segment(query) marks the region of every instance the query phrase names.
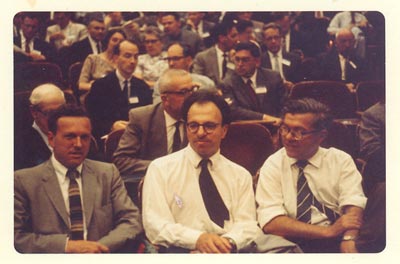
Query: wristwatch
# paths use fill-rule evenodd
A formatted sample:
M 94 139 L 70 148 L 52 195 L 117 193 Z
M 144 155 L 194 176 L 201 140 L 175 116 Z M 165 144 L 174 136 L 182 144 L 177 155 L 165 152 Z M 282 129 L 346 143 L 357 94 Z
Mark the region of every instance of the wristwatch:
M 231 253 L 238 253 L 236 242 L 231 238 L 230 237 L 226 237 L 226 238 L 230 244 L 231 246 Z
M 352 235 L 345 235 L 342 237 L 342 241 L 355 241 L 357 237 Z

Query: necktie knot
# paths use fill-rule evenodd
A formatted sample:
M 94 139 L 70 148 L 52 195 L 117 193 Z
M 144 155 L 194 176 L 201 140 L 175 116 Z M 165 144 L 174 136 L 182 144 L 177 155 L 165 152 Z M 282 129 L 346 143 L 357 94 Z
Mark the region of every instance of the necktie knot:
M 201 167 L 203 169 L 207 169 L 208 167 L 208 163 L 210 162 L 209 159 L 202 159 L 199 163 L 199 167 Z
M 78 178 L 79 178 L 80 174 L 79 176 L 79 172 L 75 169 L 69 169 L 66 174 L 66 175 L 70 180 L 74 180 Z
M 306 160 L 298 160 L 296 163 L 297 167 L 298 167 L 303 170 L 308 164 L 308 161 Z

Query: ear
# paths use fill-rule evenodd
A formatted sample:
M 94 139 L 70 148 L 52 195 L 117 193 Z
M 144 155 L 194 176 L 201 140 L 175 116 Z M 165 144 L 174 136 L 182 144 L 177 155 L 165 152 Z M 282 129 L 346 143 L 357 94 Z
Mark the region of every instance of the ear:
M 256 57 L 255 60 L 257 69 L 260 65 L 261 63 L 261 61 L 260 57 Z
M 320 135 L 319 140 L 321 144 L 325 139 L 326 139 L 328 135 L 328 131 L 325 129 L 324 129 L 320 131 L 319 134 Z
M 225 138 L 226 135 L 228 131 L 228 127 L 230 126 L 226 125 L 222 125 L 222 133 L 221 137 L 222 139 Z
M 32 105 L 30 105 L 29 108 L 31 114 L 34 120 L 35 118 L 36 120 L 36 117 L 38 113 Z

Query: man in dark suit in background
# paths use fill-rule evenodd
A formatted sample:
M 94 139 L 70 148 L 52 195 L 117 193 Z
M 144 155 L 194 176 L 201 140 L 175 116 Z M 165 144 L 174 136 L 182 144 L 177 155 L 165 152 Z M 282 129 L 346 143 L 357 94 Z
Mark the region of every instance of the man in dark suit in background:
M 293 86 L 293 83 L 297 82 L 302 80 L 302 76 L 300 75 L 301 59 L 297 54 L 290 52 L 286 52 L 286 50 L 282 49 L 282 33 L 279 24 L 273 23 L 269 23 L 264 27 L 263 34 L 263 42 L 267 49 L 265 53 L 261 56 L 261 67 L 271 69 L 279 72 L 281 76 L 284 80 L 286 85 Z
M 56 50 L 50 44 L 43 40 L 38 37 L 39 24 L 39 20 L 38 16 L 33 13 L 26 12 L 21 15 L 21 29 L 18 33 L 18 36 L 14 37 L 13 44 L 14 42 L 14 63 L 32 61 L 46 61 L 53 62 L 56 57 Z
M 216 24 L 210 21 L 204 20 L 205 12 L 187 12 L 187 19 L 185 27 L 186 29 L 196 33 L 201 37 L 206 48 L 208 48 L 212 45 L 211 32 L 213 28 Z
M 133 201 L 137 202 L 137 185 L 144 175 L 150 162 L 156 158 L 169 154 L 186 145 L 187 143 L 184 126 L 182 122 L 176 125 L 177 121 L 181 121 L 181 108 L 184 100 L 194 89 L 192 79 L 189 73 L 183 70 L 175 69 L 169 69 L 160 77 L 159 84 L 161 103 L 154 104 L 133 109 L 129 113 L 129 122 L 125 131 L 119 142 L 118 148 L 115 152 L 113 161 L 116 165 L 120 172 L 130 195 Z M 179 137 L 178 142 L 175 142 L 174 137 L 178 132 Z M 174 143 L 179 147 L 174 150 Z
M 152 103 L 152 93 L 149 87 L 144 81 L 132 76 L 137 64 L 137 60 L 139 52 L 137 45 L 129 40 L 124 40 L 116 47 L 115 52 L 117 56 L 117 69 L 104 77 L 95 81 L 85 101 L 86 106 L 91 118 L 93 126 L 93 134 L 100 144 L 100 138 L 110 132 L 114 122 L 121 120 L 128 121 L 128 113 L 131 108 L 147 105 Z
M 128 244 L 132 249 L 135 245 L 131 243 L 142 231 L 141 217 L 138 210 L 128 197 L 118 171 L 114 165 L 86 159 L 90 147 L 91 129 L 90 120 L 84 110 L 71 105 L 65 105 L 53 112 L 49 118 L 49 142 L 54 151 L 50 159 L 44 163 L 32 168 L 16 171 L 14 178 L 14 244 L 17 251 L 23 253 L 98 253 L 119 252 Z
M 278 72 L 267 69 L 260 68 L 260 50 L 258 46 L 251 42 L 246 43 L 238 43 L 235 47 L 235 72 L 227 77 L 223 83 L 222 91 L 225 99 L 232 109 L 232 116 L 233 120 L 263 120 L 272 122 L 277 126 L 280 122 L 280 118 L 276 117 L 280 114 L 281 107 L 286 95 L 285 89 L 283 85 L 283 81 Z
M 33 124 L 30 126 L 22 126 L 15 131 L 14 146 L 14 170 L 31 167 L 35 166 L 49 159 L 52 152 L 52 148 L 49 144 L 47 136 L 48 130 L 47 122 L 49 113 L 63 104 L 65 104 L 65 100 L 63 90 L 52 84 L 43 84 L 33 89 L 29 99 L 30 103 L 29 109 L 33 119 Z M 15 122 L 27 122 L 27 120 L 15 120 Z

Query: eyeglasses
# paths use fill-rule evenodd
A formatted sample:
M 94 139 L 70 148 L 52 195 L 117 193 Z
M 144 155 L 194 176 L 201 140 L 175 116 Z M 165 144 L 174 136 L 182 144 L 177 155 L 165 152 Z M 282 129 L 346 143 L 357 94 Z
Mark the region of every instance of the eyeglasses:
M 265 41 L 269 41 L 268 42 L 273 40 L 277 40 L 276 41 L 281 39 L 281 36 L 272 36 L 265 38 Z
M 184 88 L 179 91 L 166 91 L 162 93 L 165 94 L 174 94 L 180 96 L 185 96 L 194 92 L 198 90 L 199 88 L 199 86 L 197 85 L 193 85 L 192 87 L 188 88 Z
M 51 111 L 52 110 L 45 111 L 41 109 L 38 107 L 37 106 L 36 111 L 42 114 L 43 116 L 48 117 L 50 115 Z
M 285 125 L 281 125 L 279 128 L 279 133 L 283 136 L 285 136 L 290 133 L 294 139 L 298 141 L 303 139 L 306 135 L 315 133 L 321 131 L 321 129 L 308 131 L 305 131 L 297 129 L 297 130 L 289 128 L 289 127 Z
M 203 124 L 200 124 L 196 122 L 191 122 L 186 125 L 189 131 L 189 132 L 193 133 L 197 133 L 200 127 L 201 126 L 202 126 L 204 131 L 208 134 L 209 134 L 213 133 L 216 129 L 218 125 L 220 125 L 219 123 L 207 122 Z
M 244 63 L 248 63 L 251 59 L 250 57 L 234 57 L 234 62 L 236 63 L 240 63 L 240 62 Z
M 163 59 L 169 61 L 167 62 L 172 61 L 177 61 L 181 59 L 185 58 L 185 56 L 175 56 L 171 57 L 167 57 Z
M 155 39 L 151 40 L 145 40 L 144 43 L 147 44 L 154 44 L 158 42 L 160 40 L 158 39 Z

